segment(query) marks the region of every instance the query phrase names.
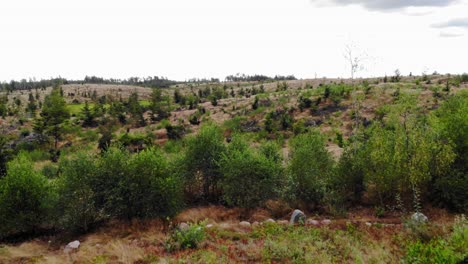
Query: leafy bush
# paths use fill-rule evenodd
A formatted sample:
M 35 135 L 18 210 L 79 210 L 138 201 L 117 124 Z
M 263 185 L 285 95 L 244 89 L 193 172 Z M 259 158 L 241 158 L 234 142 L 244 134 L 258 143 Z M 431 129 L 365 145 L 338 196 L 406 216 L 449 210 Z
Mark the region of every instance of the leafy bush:
M 417 241 L 408 245 L 405 256 L 403 260 L 404 263 L 464 263 L 468 257 L 466 250 L 468 246 L 468 242 L 467 238 L 468 234 L 468 222 L 463 214 L 462 216 L 457 217 L 453 226 L 453 231 L 448 238 L 437 238 L 432 240 L 427 243 Z
M 55 178 L 58 176 L 59 170 L 58 166 L 54 164 L 47 164 L 42 168 L 41 172 L 46 178 L 51 179 Z
M 318 131 L 313 131 L 306 134 L 299 135 L 290 140 L 291 152 L 291 158 L 288 169 L 292 180 L 292 190 L 297 199 L 313 207 L 317 206 L 322 200 L 330 184 L 330 180 L 334 172 L 334 163 L 329 152 L 325 149 L 325 142 L 323 137 Z
M 464 212 L 468 211 L 468 179 L 466 165 L 468 162 L 468 134 L 465 132 L 468 131 L 468 118 L 466 113 L 468 112 L 468 93 L 465 92 L 451 97 L 440 106 L 434 113 L 431 120 L 431 124 L 444 140 L 449 139 L 454 145 L 455 159 L 450 172 L 438 175 L 435 180 L 432 192 L 432 199 L 436 202 L 445 206 L 453 210 Z
M 47 179 L 34 170 L 32 162 L 22 153 L 12 161 L 8 163 L 7 175 L 0 180 L 0 223 L 0 238 L 5 236 L 14 235 L 20 233 L 30 233 L 35 231 L 45 223 L 50 212 L 52 197 L 53 197 L 52 190 L 48 184 Z
M 111 148 L 98 159 L 95 177 L 93 179 L 93 189 L 96 196 L 96 205 L 101 208 L 110 216 L 121 218 L 130 219 L 136 217 L 166 216 L 174 214 L 181 205 L 180 194 L 180 182 L 169 169 L 168 162 L 161 152 L 154 149 L 145 150 L 131 156 L 127 151 L 116 148 Z
M 269 146 L 264 147 L 263 152 L 255 151 L 247 147 L 236 147 L 235 142 L 231 142 L 230 148 L 222 157 L 220 163 L 220 170 L 223 176 L 222 187 L 224 194 L 223 196 L 226 202 L 230 205 L 252 208 L 260 205 L 267 200 L 275 198 L 279 195 L 283 186 L 282 181 L 282 174 L 281 161 L 278 154 Z M 241 188 L 238 186 L 244 186 Z
M 404 263 L 456 263 L 456 259 L 452 254 L 451 250 L 447 248 L 447 243 L 442 240 L 435 240 L 428 244 L 425 244 L 419 241 L 410 245 L 407 249 L 406 255 L 404 259 Z
M 167 135 L 169 139 L 173 139 L 173 140 L 177 139 L 181 139 L 185 133 L 186 132 L 184 127 L 180 125 L 174 125 L 168 124 L 167 126 L 166 124 Z
M 390 200 L 394 200 L 396 193 L 400 193 L 404 201 L 412 200 L 417 205 L 420 201 L 413 199 L 415 191 L 422 190 L 421 199 L 427 198 L 427 190 L 433 178 L 445 174 L 453 161 L 454 155 L 450 144 L 441 138 L 439 133 L 429 126 L 426 120 L 419 118 L 419 110 L 414 98 L 403 93 L 397 103 L 391 107 L 389 118 L 384 123 L 376 123 L 366 132 L 368 139 L 364 142 L 365 146 L 363 150 L 367 158 L 363 168 L 365 185 L 371 196 L 383 206 Z
M 190 199 L 202 199 L 202 200 L 215 202 L 219 201 L 221 195 L 218 183 L 221 178 L 221 174 L 219 170 L 219 162 L 225 150 L 225 148 L 221 131 L 216 125 L 210 124 L 202 126 L 200 131 L 197 135 L 187 139 L 187 145 L 183 160 L 182 173 L 185 177 L 188 194 L 192 196 Z
M 160 150 L 148 149 L 132 155 L 127 151 L 116 148 L 111 148 L 100 157 L 88 155 L 82 153 L 73 158 L 62 162 L 62 173 L 60 189 L 61 203 L 60 211 L 63 211 L 62 225 L 66 227 L 85 232 L 93 223 L 112 218 L 120 218 L 124 219 L 173 216 L 182 206 L 182 182 L 172 171 L 166 158 Z
M 206 235 L 205 230 L 205 224 L 206 223 L 202 222 L 198 224 L 193 223 L 188 225 L 188 227 L 184 229 L 178 228 L 173 229 L 169 237 L 165 243 L 166 251 L 171 252 L 182 249 L 197 248 L 201 242 L 205 239 Z
M 130 194 L 127 198 L 128 209 L 127 213 L 128 217 L 138 217 L 142 218 L 151 217 L 160 217 L 173 216 L 183 206 L 182 191 L 182 184 L 181 179 L 176 176 L 171 170 L 167 159 L 161 151 L 153 148 L 139 152 L 137 155 L 132 155 L 129 161 L 128 167 L 129 173 L 122 181 L 122 185 L 127 187 L 126 191 Z
M 83 153 L 78 153 L 75 158 L 61 160 L 60 166 L 62 173 L 59 182 L 59 190 L 60 200 L 58 210 L 60 213 L 60 226 L 70 231 L 82 231 L 86 232 L 93 224 L 105 218 L 102 210 L 100 210 L 97 203 L 96 186 L 93 186 L 96 177 L 95 172 L 97 170 L 95 156 L 90 155 Z

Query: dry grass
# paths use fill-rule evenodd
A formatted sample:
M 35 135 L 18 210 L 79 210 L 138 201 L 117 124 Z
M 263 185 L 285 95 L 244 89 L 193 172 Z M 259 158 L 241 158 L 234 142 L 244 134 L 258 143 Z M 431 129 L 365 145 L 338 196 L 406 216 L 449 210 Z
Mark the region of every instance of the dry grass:
M 246 211 L 235 208 L 230 209 L 220 206 L 208 206 L 204 207 L 187 209 L 174 218 L 173 222 L 195 222 L 207 219 L 215 226 L 207 230 L 207 238 L 198 249 L 183 250 L 172 253 L 166 252 L 164 246 L 170 225 L 160 220 L 121 222 L 112 222 L 93 233 L 79 237 L 71 238 L 80 240 L 81 246 L 77 252 L 69 254 L 63 252 L 65 242 L 56 247 L 45 238 L 29 241 L 21 244 L 0 246 L 0 263 L 158 263 L 157 260 L 169 263 L 221 263 L 255 263 L 262 262 L 291 263 L 291 257 L 305 249 L 308 249 L 296 257 L 311 263 L 353 262 L 376 263 L 397 263 L 404 252 L 404 244 L 410 236 L 403 226 L 401 218 L 396 215 L 390 215 L 385 218 L 375 218 L 372 209 L 361 209 L 350 212 L 347 218 L 334 220 L 331 225 L 318 227 L 295 227 L 276 225 L 268 225 L 251 228 L 241 228 L 239 222 Z M 453 221 L 453 216 L 442 210 L 429 207 L 425 212 L 432 221 L 434 232 L 441 235 L 448 230 L 447 226 Z M 250 221 L 265 219 L 270 216 L 269 210 L 261 209 L 247 213 Z M 270 208 L 282 208 L 280 202 L 270 201 Z M 368 221 L 373 223 L 372 227 L 365 225 Z

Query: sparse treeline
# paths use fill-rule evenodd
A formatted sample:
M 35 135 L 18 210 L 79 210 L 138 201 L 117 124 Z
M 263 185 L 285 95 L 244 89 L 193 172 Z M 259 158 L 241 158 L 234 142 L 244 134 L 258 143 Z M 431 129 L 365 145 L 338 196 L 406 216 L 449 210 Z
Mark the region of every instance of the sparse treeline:
M 147 87 L 153 87 L 166 88 L 178 83 L 177 81 L 171 80 L 165 77 L 151 76 L 141 78 L 139 77 L 131 77 L 127 79 L 111 79 L 113 78 L 107 79 L 103 78 L 94 76 L 86 76 L 82 82 L 86 83 L 101 84 L 116 84 L 131 85 Z
M 46 79 L 36 80 L 36 78 L 23 79 L 19 81 L 12 80 L 9 82 L 0 82 L 0 91 L 30 90 L 35 89 L 43 89 L 54 86 L 58 83 L 63 84 L 82 84 L 84 83 L 97 84 L 135 85 L 133 86 L 152 87 L 167 88 L 173 85 L 184 83 L 218 83 L 220 82 L 219 78 L 195 78 L 184 81 L 186 82 L 180 81 L 170 80 L 166 77 L 153 76 L 143 77 L 130 77 L 126 79 L 105 78 L 94 76 L 85 76 L 85 78 L 81 80 L 71 80 L 61 77 Z M 271 80 L 275 81 L 282 80 L 297 80 L 293 75 L 283 76 L 278 74 L 274 77 L 270 77 L 263 75 L 252 75 L 238 74 L 236 75 L 230 75 L 225 78 L 226 81 L 233 81 L 237 82 L 242 81 L 266 81 Z
M 276 75 L 275 77 L 271 77 L 264 75 L 254 74 L 256 75 L 249 75 L 237 73 L 236 75 L 228 75 L 225 79 L 226 81 L 233 82 L 258 82 L 269 81 L 290 80 L 296 80 L 296 77 L 293 75 L 281 76 L 283 75 Z
M 20 152 L 7 166 L 6 174 L 0 181 L 0 237 L 6 237 L 48 229 L 85 232 L 97 224 L 114 219 L 150 218 L 172 216 L 183 207 L 207 203 L 252 208 L 265 205 L 268 200 L 278 200 L 303 209 L 341 214 L 353 205 L 362 204 L 373 206 L 381 213 L 386 210 L 419 211 L 424 204 L 430 203 L 463 212 L 467 211 L 467 166 L 468 94 L 463 92 L 450 97 L 430 114 L 417 106 L 414 95 L 400 93 L 393 104 L 389 105 L 371 125 L 361 126 L 360 131 L 343 144 L 346 152 L 336 161 L 327 149 L 325 137 L 317 130 L 312 128 L 299 131 L 285 143 L 278 140 L 262 140 L 252 146 L 252 133 L 234 133 L 226 143 L 223 128 L 212 123 L 205 123 L 197 134 L 184 139 L 168 141 L 163 148 L 149 146 L 133 154 L 120 143 L 106 147 L 101 154 L 92 154 L 82 151 L 60 158 L 55 173 L 36 172 L 28 152 Z M 287 159 L 280 154 L 281 144 L 288 144 L 290 153 Z M 278 129 L 293 129 L 289 127 L 284 128 L 279 120 Z
M 114 78 L 106 79 L 101 77 L 91 76 L 87 76 L 82 80 L 70 80 L 61 77 L 48 79 L 36 80 L 35 78 L 26 80 L 27 79 L 23 79 L 19 81 L 1 82 L 0 85 L 0 91 L 30 90 L 35 89 L 44 89 L 48 87 L 52 87 L 58 84 L 81 84 L 85 83 L 98 84 L 107 84 L 126 85 L 130 85 L 148 87 L 155 87 L 166 88 L 179 82 L 167 79 L 166 77 L 151 76 L 142 78 L 138 77 L 131 77 L 127 79 L 112 79 Z

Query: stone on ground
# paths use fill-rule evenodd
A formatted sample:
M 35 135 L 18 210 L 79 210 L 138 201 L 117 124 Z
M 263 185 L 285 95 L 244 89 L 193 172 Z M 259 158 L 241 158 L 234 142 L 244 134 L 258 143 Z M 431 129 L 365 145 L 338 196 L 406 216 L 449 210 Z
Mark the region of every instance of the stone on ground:
M 303 223 L 305 223 L 306 217 L 306 216 L 301 210 L 295 209 L 297 210 L 294 210 L 291 216 L 290 220 L 290 224 Z
M 73 241 L 69 243 L 65 246 L 64 253 L 70 253 L 74 251 L 78 250 L 79 246 L 80 246 L 80 242 L 78 240 L 74 240 L 76 241 Z

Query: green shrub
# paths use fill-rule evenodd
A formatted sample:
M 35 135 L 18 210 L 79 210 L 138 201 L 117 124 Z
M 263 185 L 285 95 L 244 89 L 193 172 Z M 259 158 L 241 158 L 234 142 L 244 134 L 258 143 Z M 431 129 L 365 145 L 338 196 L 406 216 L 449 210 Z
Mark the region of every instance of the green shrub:
M 98 140 L 99 139 L 99 135 L 98 134 L 95 130 L 85 130 L 82 137 L 88 142 L 94 142 Z
M 447 237 L 438 237 L 426 243 L 422 242 L 419 240 L 415 242 L 411 243 L 407 246 L 406 253 L 403 259 L 403 263 L 465 263 L 468 256 L 466 249 L 468 246 L 468 222 L 464 215 L 456 217 L 452 230 L 454 231 Z
M 53 179 L 57 177 L 59 172 L 59 169 L 57 165 L 49 163 L 49 164 L 44 165 L 41 171 L 42 175 L 49 179 Z
M 183 152 L 183 141 L 173 140 L 169 140 L 164 144 L 163 148 L 166 153 L 173 154 L 177 154 Z
M 431 124 L 440 135 L 443 140 L 450 140 L 453 144 L 453 149 L 456 155 L 450 171 L 439 175 L 435 179 L 431 196 L 434 201 L 449 208 L 456 211 L 467 212 L 468 208 L 468 180 L 466 170 L 466 165 L 468 162 L 468 133 L 465 132 L 468 131 L 468 93 L 461 93 L 451 97 L 446 101 L 435 111 L 431 117 Z
M 210 124 L 202 126 L 199 133 L 195 136 L 191 137 L 187 139 L 187 145 L 183 160 L 183 166 L 180 168 L 185 177 L 188 195 L 193 196 L 188 198 L 193 201 L 199 199 L 207 201 L 218 202 L 221 197 L 221 193 L 218 184 L 221 178 L 221 174 L 219 170 L 219 162 L 225 150 L 225 147 L 223 141 L 223 136 L 220 129 L 216 125 Z
M 205 224 L 206 223 L 202 222 L 198 224 L 193 223 L 188 225 L 187 229 L 183 229 L 177 228 L 173 229 L 165 243 L 165 247 L 168 252 L 176 251 L 182 249 L 197 248 L 201 242 L 205 239 L 206 235 L 205 230 Z
M 419 241 L 410 245 L 407 249 L 406 255 L 404 259 L 404 263 L 456 263 L 456 259 L 452 254 L 451 250 L 447 248 L 446 242 L 442 240 L 435 240 L 430 243 L 426 244 L 419 242 Z
M 346 202 L 353 204 L 359 203 L 365 190 L 364 187 L 364 176 L 363 167 L 366 161 L 366 157 L 365 152 L 360 149 L 354 152 L 351 145 L 350 147 L 346 149 L 340 158 L 337 168 L 337 172 L 335 176 L 332 180 L 332 185 L 335 190 L 343 197 Z
M 180 125 L 173 125 L 169 124 L 167 125 L 166 126 L 167 134 L 168 138 L 173 140 L 177 139 L 181 139 L 186 132 L 184 127 Z
M 122 186 L 126 186 L 124 193 L 128 193 L 125 203 L 128 205 L 127 210 L 127 217 L 137 217 L 141 218 L 154 217 L 162 217 L 173 216 L 183 206 L 182 191 L 182 182 L 170 169 L 168 161 L 164 154 L 159 150 L 152 148 L 140 152 L 132 156 L 128 162 L 128 175 L 121 181 Z
M 325 147 L 325 142 L 323 137 L 318 131 L 313 131 L 306 134 L 299 135 L 290 140 L 291 154 L 291 158 L 288 169 L 291 175 L 292 183 L 291 189 L 296 198 L 312 207 L 317 206 L 322 200 L 330 184 L 330 180 L 334 172 L 334 163 L 330 154 Z
M 124 179 L 129 175 L 128 165 L 128 161 L 130 158 L 128 151 L 113 147 L 102 154 L 102 155 L 97 161 L 95 173 L 92 178 L 91 183 L 95 196 L 95 205 L 98 208 L 103 210 L 104 213 L 110 217 L 123 217 L 127 216 L 127 212 L 130 210 L 132 205 L 127 203 L 128 198 L 131 194 L 127 192 L 126 188 L 130 186 L 123 186 Z
M 228 119 L 224 121 L 223 126 L 224 128 L 233 132 L 240 132 L 242 129 L 242 122 L 246 121 L 247 120 L 245 117 L 237 116 L 233 117 L 235 118 Z
M 419 197 L 413 195 L 416 191 L 421 190 L 421 199 L 427 199 L 429 188 L 433 180 L 447 173 L 455 157 L 451 144 L 442 138 L 434 128 L 430 126 L 426 119 L 420 117 L 421 113 L 416 102 L 416 98 L 402 93 L 396 104 L 391 107 L 389 117 L 383 122 L 377 122 L 365 132 L 367 139 L 363 142 L 366 161 L 363 165 L 364 179 L 367 191 L 383 207 L 387 202 L 395 200 L 395 193 L 399 193 L 404 201 L 412 201 L 415 205 L 420 204 Z
M 22 233 L 30 233 L 35 231 L 43 225 L 47 219 L 52 206 L 53 190 L 48 184 L 47 179 L 34 170 L 32 162 L 22 153 L 12 161 L 8 163 L 7 175 L 0 180 L 0 238 L 6 236 Z
M 50 158 L 50 154 L 47 152 L 43 150 L 40 149 L 36 149 L 26 153 L 24 154 L 27 155 L 31 161 L 35 162 L 40 161 L 44 161 L 49 159 Z
M 258 206 L 267 200 L 277 198 L 280 193 L 283 186 L 282 181 L 282 174 L 281 161 L 278 154 L 269 146 L 265 147 L 263 152 L 255 151 L 247 147 L 239 148 L 234 145 L 230 145 L 227 153 L 222 156 L 220 163 L 220 170 L 223 176 L 222 185 L 224 200 L 230 205 L 251 208 Z M 241 188 L 238 186 L 244 186 Z
M 97 157 L 83 153 L 78 153 L 75 158 L 61 160 L 60 165 L 62 171 L 59 182 L 59 192 L 60 200 L 58 208 L 60 218 L 59 222 L 61 227 L 71 231 L 82 231 L 86 232 L 93 224 L 103 219 L 105 214 L 98 208 L 97 201 L 97 196 L 95 192 L 98 186 L 93 186 L 96 177 L 95 173 L 97 169 L 95 160 Z
M 116 148 L 111 148 L 101 156 L 94 156 L 81 153 L 72 159 L 64 160 L 61 165 L 62 171 L 60 182 L 60 195 L 61 199 L 60 210 L 64 213 L 61 222 L 63 227 L 79 231 L 87 231 L 91 225 L 99 221 L 113 218 L 130 219 L 134 218 L 165 217 L 174 215 L 182 206 L 182 182 L 174 173 L 167 160 L 161 151 L 154 149 L 147 149 L 132 155 L 127 151 Z

